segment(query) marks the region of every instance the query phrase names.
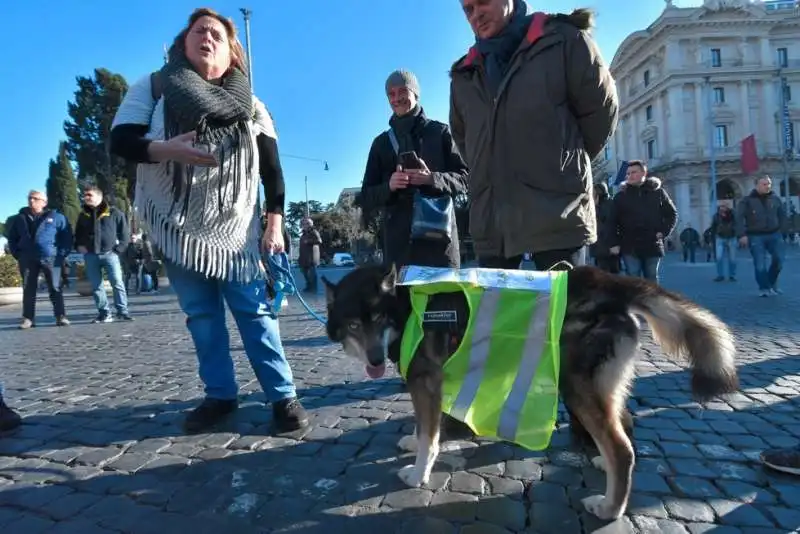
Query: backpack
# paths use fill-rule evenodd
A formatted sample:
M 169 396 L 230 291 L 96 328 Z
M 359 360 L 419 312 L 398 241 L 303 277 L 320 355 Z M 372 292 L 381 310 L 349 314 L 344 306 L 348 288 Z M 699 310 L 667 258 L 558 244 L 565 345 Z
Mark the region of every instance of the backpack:
M 150 74 L 151 90 L 151 95 L 154 101 L 157 102 L 161 98 L 162 94 L 162 86 L 159 71 L 155 71 Z

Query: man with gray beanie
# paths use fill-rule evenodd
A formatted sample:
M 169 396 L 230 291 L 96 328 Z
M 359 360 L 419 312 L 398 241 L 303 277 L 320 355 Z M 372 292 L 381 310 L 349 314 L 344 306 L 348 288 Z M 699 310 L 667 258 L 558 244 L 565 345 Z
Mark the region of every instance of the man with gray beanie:
M 454 197 L 467 192 L 468 169 L 455 144 L 449 128 L 446 124 L 427 118 L 419 104 L 420 88 L 417 79 L 411 72 L 399 70 L 390 74 L 384 87 L 392 112 L 389 122 L 390 128 L 375 138 L 370 149 L 361 191 L 361 206 L 367 220 L 382 211 L 383 263 L 399 268 L 409 264 L 436 267 L 460 267 L 460 249 L 455 217 L 450 220 L 449 239 L 428 239 L 412 235 L 415 202 L 420 202 L 420 195 L 430 198 Z M 452 439 L 472 434 L 467 426 L 448 416 L 444 418 L 444 431 Z M 399 338 L 389 346 L 389 359 L 398 363 L 401 343 Z
M 416 76 L 407 70 L 397 70 L 390 74 L 385 84 L 385 91 L 392 113 L 389 123 L 390 127 L 375 138 L 370 149 L 362 186 L 360 202 L 366 221 L 382 212 L 383 260 L 388 265 L 393 263 L 398 267 L 409 264 L 444 267 L 459 267 L 460 261 L 458 234 L 454 216 L 451 222 L 447 241 L 412 237 L 412 217 L 414 209 L 415 196 L 438 197 L 448 196 L 453 197 L 466 193 L 468 170 L 454 142 L 448 125 L 428 118 L 419 104 L 420 88 Z

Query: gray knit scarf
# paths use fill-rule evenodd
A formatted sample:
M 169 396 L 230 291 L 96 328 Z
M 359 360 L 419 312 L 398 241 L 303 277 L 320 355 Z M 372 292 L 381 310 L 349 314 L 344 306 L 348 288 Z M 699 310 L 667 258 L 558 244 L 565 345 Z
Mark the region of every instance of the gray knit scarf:
M 223 210 L 223 192 L 232 181 L 235 202 L 243 182 L 250 185 L 254 148 L 247 127 L 248 121 L 253 117 L 252 94 L 247 75 L 238 68 L 232 68 L 223 78 L 221 85 L 212 84 L 200 77 L 187 60 L 183 40 L 179 40 L 171 48 L 168 55 L 168 62 L 160 71 L 164 102 L 165 118 L 165 140 L 192 131 L 197 131 L 196 146 L 211 150 L 213 145 L 217 145 L 220 179 L 217 193 L 219 209 Z M 173 183 L 173 206 L 171 212 L 179 206 L 182 219 L 187 215 L 194 166 L 169 161 L 169 170 Z M 233 157 L 234 164 L 225 169 L 226 151 L 233 151 L 236 156 L 244 149 L 246 157 L 246 166 L 240 167 L 241 158 Z

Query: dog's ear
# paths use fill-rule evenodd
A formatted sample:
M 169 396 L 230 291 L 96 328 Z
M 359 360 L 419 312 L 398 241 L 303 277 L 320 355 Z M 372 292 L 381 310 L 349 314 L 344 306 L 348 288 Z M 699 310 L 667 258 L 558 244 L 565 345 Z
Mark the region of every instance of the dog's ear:
M 330 281 L 323 275 L 321 279 L 325 287 L 326 299 L 328 305 L 332 304 L 334 300 L 336 286 L 337 285 Z
M 394 263 L 392 263 L 390 268 L 384 277 L 381 284 L 381 288 L 383 292 L 390 293 L 394 293 L 395 287 L 397 280 L 397 272 L 396 267 Z

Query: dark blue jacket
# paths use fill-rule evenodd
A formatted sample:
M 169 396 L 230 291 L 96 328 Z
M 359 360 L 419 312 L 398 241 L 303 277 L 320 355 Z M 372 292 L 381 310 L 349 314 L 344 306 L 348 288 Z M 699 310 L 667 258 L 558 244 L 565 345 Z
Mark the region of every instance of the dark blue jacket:
M 17 215 L 11 218 L 11 223 L 7 233 L 9 249 L 13 257 L 20 261 L 43 260 L 54 260 L 59 264 L 71 252 L 73 235 L 72 230 L 66 217 L 56 210 L 46 209 L 37 218 L 28 207 L 21 209 Z

